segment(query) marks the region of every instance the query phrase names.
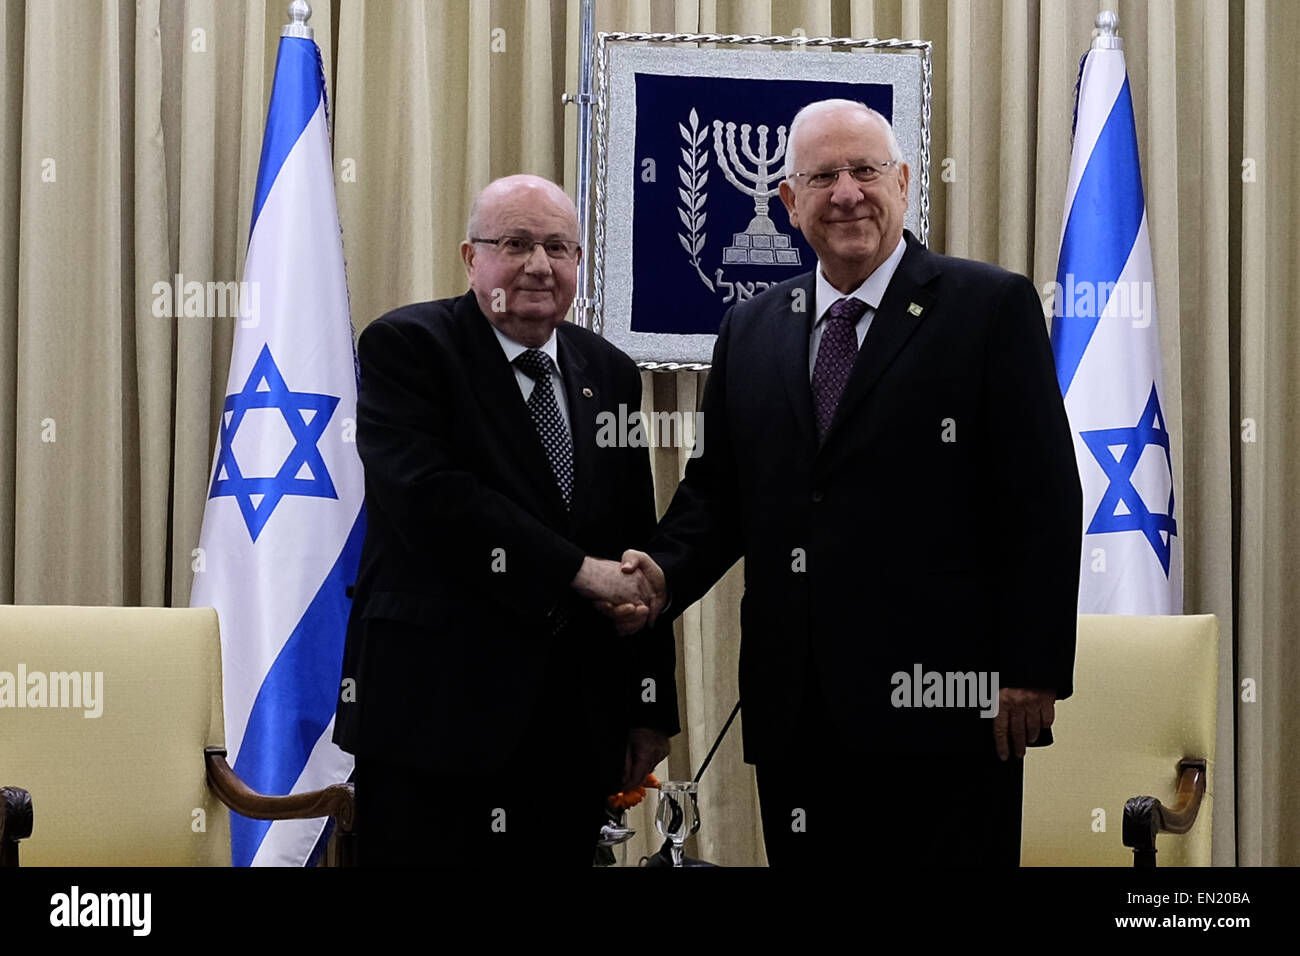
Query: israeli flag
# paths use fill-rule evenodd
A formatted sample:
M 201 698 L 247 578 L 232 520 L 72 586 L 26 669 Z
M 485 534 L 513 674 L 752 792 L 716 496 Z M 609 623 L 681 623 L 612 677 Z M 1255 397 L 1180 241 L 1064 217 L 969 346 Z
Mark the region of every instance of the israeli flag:
M 259 169 L 238 322 L 203 523 L 190 605 L 216 607 L 221 628 L 226 742 L 229 761 L 240 777 L 258 792 L 277 795 L 316 789 L 348 779 L 353 760 L 330 741 L 350 602 L 345 590 L 355 579 L 364 530 L 362 466 L 354 444 L 357 375 L 334 184 L 323 71 L 315 41 L 298 35 L 281 38 Z M 231 814 L 233 865 L 305 865 L 329 820 L 258 821 Z
M 1099 36 L 1082 64 L 1055 293 L 1051 337 L 1060 387 L 1072 428 L 1084 497 L 1084 539 L 1081 560 L 1080 613 L 1168 614 L 1181 612 L 1181 554 L 1178 546 L 1170 436 L 1165 417 L 1168 406 L 1162 375 L 1152 263 L 1133 109 L 1124 55 L 1117 36 Z

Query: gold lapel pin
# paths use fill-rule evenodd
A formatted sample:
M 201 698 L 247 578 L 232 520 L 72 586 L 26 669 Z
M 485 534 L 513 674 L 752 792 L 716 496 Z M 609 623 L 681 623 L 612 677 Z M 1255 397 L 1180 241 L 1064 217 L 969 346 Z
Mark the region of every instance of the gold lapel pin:
M 913 301 L 908 307 L 907 312 L 914 317 L 919 317 L 923 311 L 923 307 Z
M 591 389 L 584 387 L 582 391 L 583 396 L 589 399 L 593 397 L 593 393 Z

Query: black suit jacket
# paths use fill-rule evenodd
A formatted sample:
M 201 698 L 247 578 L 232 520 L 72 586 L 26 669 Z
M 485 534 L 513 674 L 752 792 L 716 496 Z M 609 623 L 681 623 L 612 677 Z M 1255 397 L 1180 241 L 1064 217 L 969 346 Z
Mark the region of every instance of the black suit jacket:
M 1052 688 L 1061 699 L 1072 693 L 1082 502 L 1071 437 L 1037 294 L 1029 280 L 992 266 L 933 254 L 907 232 L 905 252 L 873 319 L 826 439 L 818 445 L 807 358 L 815 301 L 813 272 L 794 278 L 730 309 L 721 324 L 702 407 L 708 439 L 701 456 L 693 460 L 649 548 L 666 573 L 675 610 L 696 601 L 740 556 L 745 558 L 740 679 L 746 761 L 783 756 L 809 681 L 818 680 L 829 713 L 859 739 L 862 752 L 983 752 L 993 750 L 992 726 L 976 709 L 895 708 L 894 673 L 998 671 L 1000 687 Z
M 512 369 L 472 292 L 457 298 L 406 306 L 375 320 L 359 337 L 358 449 L 365 467 L 367 528 L 349 626 L 334 741 L 349 752 L 440 771 L 492 770 L 503 766 L 546 693 L 573 695 L 584 726 L 554 728 L 559 744 L 588 744 L 587 752 L 599 754 L 602 774 L 617 784 L 628 727 L 649 725 L 670 734 L 678 731 L 672 630 L 668 622 L 626 640 L 569 588 L 585 556 L 620 558 L 625 548 L 645 545 L 656 514 L 646 448 L 600 448 L 596 442 L 598 412 L 640 408 L 640 375 L 630 358 L 591 332 L 565 322 L 558 327 L 558 357 L 573 435 L 575 483 L 572 512 L 567 512 Z M 346 678 L 355 680 L 355 702 L 347 699 Z M 555 637 L 557 614 L 569 621 Z

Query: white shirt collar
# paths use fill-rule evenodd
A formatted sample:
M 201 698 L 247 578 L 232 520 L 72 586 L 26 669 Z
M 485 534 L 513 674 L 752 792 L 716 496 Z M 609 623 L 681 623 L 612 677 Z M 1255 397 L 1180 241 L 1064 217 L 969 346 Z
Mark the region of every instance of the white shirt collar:
M 888 258 L 883 262 L 854 290 L 846 295 L 861 300 L 874 310 L 878 309 L 884 294 L 906 250 L 906 240 L 900 236 L 898 244 Z M 830 284 L 823 274 L 819 260 L 816 272 L 815 301 L 815 326 L 822 319 L 833 304 L 845 295 Z
M 490 324 L 505 354 L 507 361 L 513 365 L 515 359 L 530 348 L 517 342 L 509 337 L 494 325 Z M 538 348 L 545 353 L 551 358 L 557 373 L 559 369 L 557 350 L 557 339 L 554 329 L 545 343 Z

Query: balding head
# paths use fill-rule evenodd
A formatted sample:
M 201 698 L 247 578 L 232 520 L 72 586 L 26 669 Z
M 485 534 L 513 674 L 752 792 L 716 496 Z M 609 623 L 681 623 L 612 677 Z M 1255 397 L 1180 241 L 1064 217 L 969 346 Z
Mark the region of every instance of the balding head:
M 826 117 L 832 121 L 838 119 L 852 122 L 863 116 L 880 126 L 886 135 L 890 159 L 901 164 L 903 156 L 892 126 L 882 114 L 859 101 L 833 98 L 809 103 L 797 112 L 791 123 L 787 139 L 784 174 L 787 180 L 801 168 L 796 165 L 796 139 L 799 132 L 807 121 Z M 827 114 L 839 114 L 833 117 Z
M 579 242 L 576 206 L 558 185 L 540 177 L 529 175 L 511 175 L 491 182 L 473 200 L 467 224 L 467 237 L 460 250 L 479 308 L 491 323 L 516 342 L 534 349 L 545 343 L 569 309 L 575 293 L 581 250 L 570 256 L 568 252 Z M 524 240 L 527 251 L 514 252 L 499 240 L 505 237 Z M 548 254 L 541 244 L 550 240 L 563 240 L 553 244 L 555 255 Z
M 564 207 L 572 214 L 573 224 L 573 239 L 577 234 L 577 220 L 576 207 L 566 193 L 556 184 L 542 177 L 526 174 L 515 174 L 496 179 L 483 188 L 472 201 L 467 222 L 467 238 L 484 236 L 485 212 L 489 217 L 500 203 L 534 203 L 543 196 Z

